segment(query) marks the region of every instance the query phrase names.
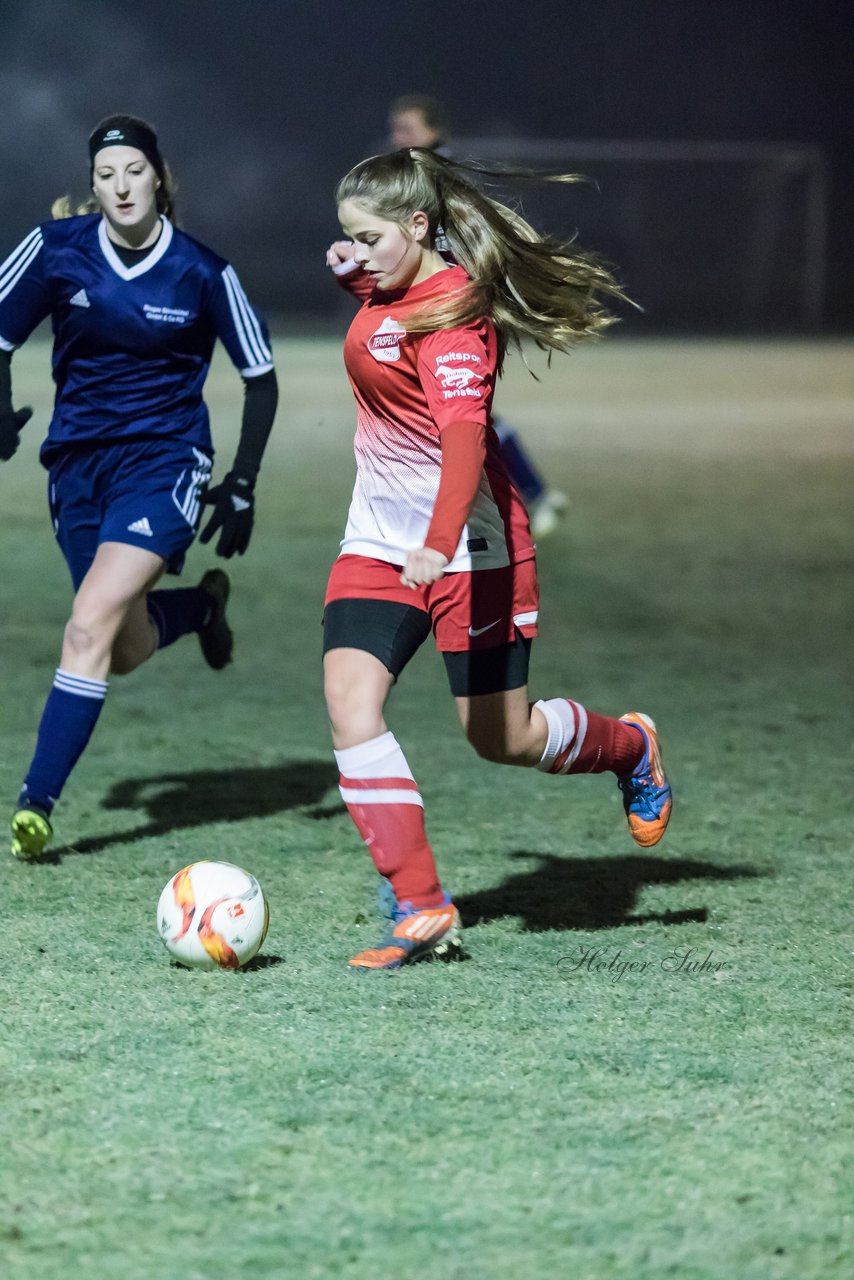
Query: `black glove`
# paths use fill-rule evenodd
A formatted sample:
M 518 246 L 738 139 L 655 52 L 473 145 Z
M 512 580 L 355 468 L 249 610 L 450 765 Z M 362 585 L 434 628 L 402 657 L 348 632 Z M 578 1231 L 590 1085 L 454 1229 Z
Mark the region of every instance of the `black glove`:
M 6 410 L 0 410 L 0 461 L 6 461 L 12 458 L 19 445 L 19 432 L 33 415 L 32 407 L 26 407 L 16 411 Z
M 229 472 L 220 484 L 208 490 L 202 500 L 203 505 L 212 505 L 214 509 L 206 526 L 200 537 L 200 543 L 207 544 L 217 531 L 221 530 L 216 549 L 217 555 L 230 559 L 235 553 L 242 555 L 249 545 L 254 521 L 254 486 L 251 481 L 233 472 Z

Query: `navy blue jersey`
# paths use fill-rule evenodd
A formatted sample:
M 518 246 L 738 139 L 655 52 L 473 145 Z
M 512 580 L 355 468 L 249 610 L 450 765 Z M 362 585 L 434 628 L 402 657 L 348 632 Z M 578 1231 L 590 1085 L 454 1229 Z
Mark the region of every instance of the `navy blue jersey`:
M 110 242 L 100 213 L 50 221 L 33 230 L 0 267 L 0 348 L 14 351 L 43 319 L 51 315 L 54 335 L 53 374 L 56 385 L 55 407 L 42 457 L 46 465 L 69 447 L 168 436 L 209 451 L 211 445 L 208 414 L 201 395 L 217 336 L 243 377 L 259 376 L 273 368 L 268 333 L 250 305 L 232 266 L 162 217 L 163 228 L 154 249 L 138 264 L 126 268 Z

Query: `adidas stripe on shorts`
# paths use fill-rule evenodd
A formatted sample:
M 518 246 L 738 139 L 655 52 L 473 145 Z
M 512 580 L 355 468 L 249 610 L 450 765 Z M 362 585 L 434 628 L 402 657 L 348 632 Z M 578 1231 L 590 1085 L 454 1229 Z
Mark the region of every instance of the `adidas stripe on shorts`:
M 180 573 L 186 552 L 195 537 L 201 514 L 201 500 L 210 478 L 212 462 L 208 454 L 185 442 L 164 438 L 66 450 L 49 469 L 49 501 L 55 535 L 70 570 L 75 590 L 80 586 L 101 542 L 116 542 L 141 547 L 165 559 L 169 573 Z

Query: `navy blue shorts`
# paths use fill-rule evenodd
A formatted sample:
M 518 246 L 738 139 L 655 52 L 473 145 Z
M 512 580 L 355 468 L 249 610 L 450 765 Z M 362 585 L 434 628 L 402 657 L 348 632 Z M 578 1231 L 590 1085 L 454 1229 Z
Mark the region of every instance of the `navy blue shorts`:
M 49 471 L 49 502 L 56 537 L 69 568 L 76 592 L 103 542 L 117 542 L 140 547 L 165 559 L 168 573 L 180 573 L 186 552 L 196 536 L 201 510 L 200 501 L 210 478 L 212 462 L 208 454 L 187 443 L 169 439 L 132 441 L 114 445 L 67 450 Z

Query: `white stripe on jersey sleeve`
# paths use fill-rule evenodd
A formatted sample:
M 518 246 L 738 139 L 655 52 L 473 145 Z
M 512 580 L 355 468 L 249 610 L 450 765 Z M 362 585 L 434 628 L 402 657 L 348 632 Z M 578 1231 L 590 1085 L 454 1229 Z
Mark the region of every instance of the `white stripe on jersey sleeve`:
M 255 337 L 263 358 L 267 361 L 272 361 L 272 353 L 264 339 L 262 329 L 257 317 L 233 268 L 229 267 L 238 298 L 242 304 L 244 312 Z
M 251 346 L 251 339 L 247 334 L 234 286 L 227 267 L 221 275 L 226 289 L 232 318 L 242 350 L 247 361 L 251 365 L 257 364 L 260 358 L 257 348 Z
M 247 361 L 247 369 L 242 371 L 245 377 L 268 371 L 272 366 L 272 354 L 265 342 L 257 319 L 233 269 L 228 265 L 222 274 L 228 297 L 230 309 L 236 332 Z
M 37 255 L 42 247 L 43 239 L 40 228 L 36 228 L 20 243 L 0 266 L 0 301 L 4 300 L 12 290 L 31 262 Z

